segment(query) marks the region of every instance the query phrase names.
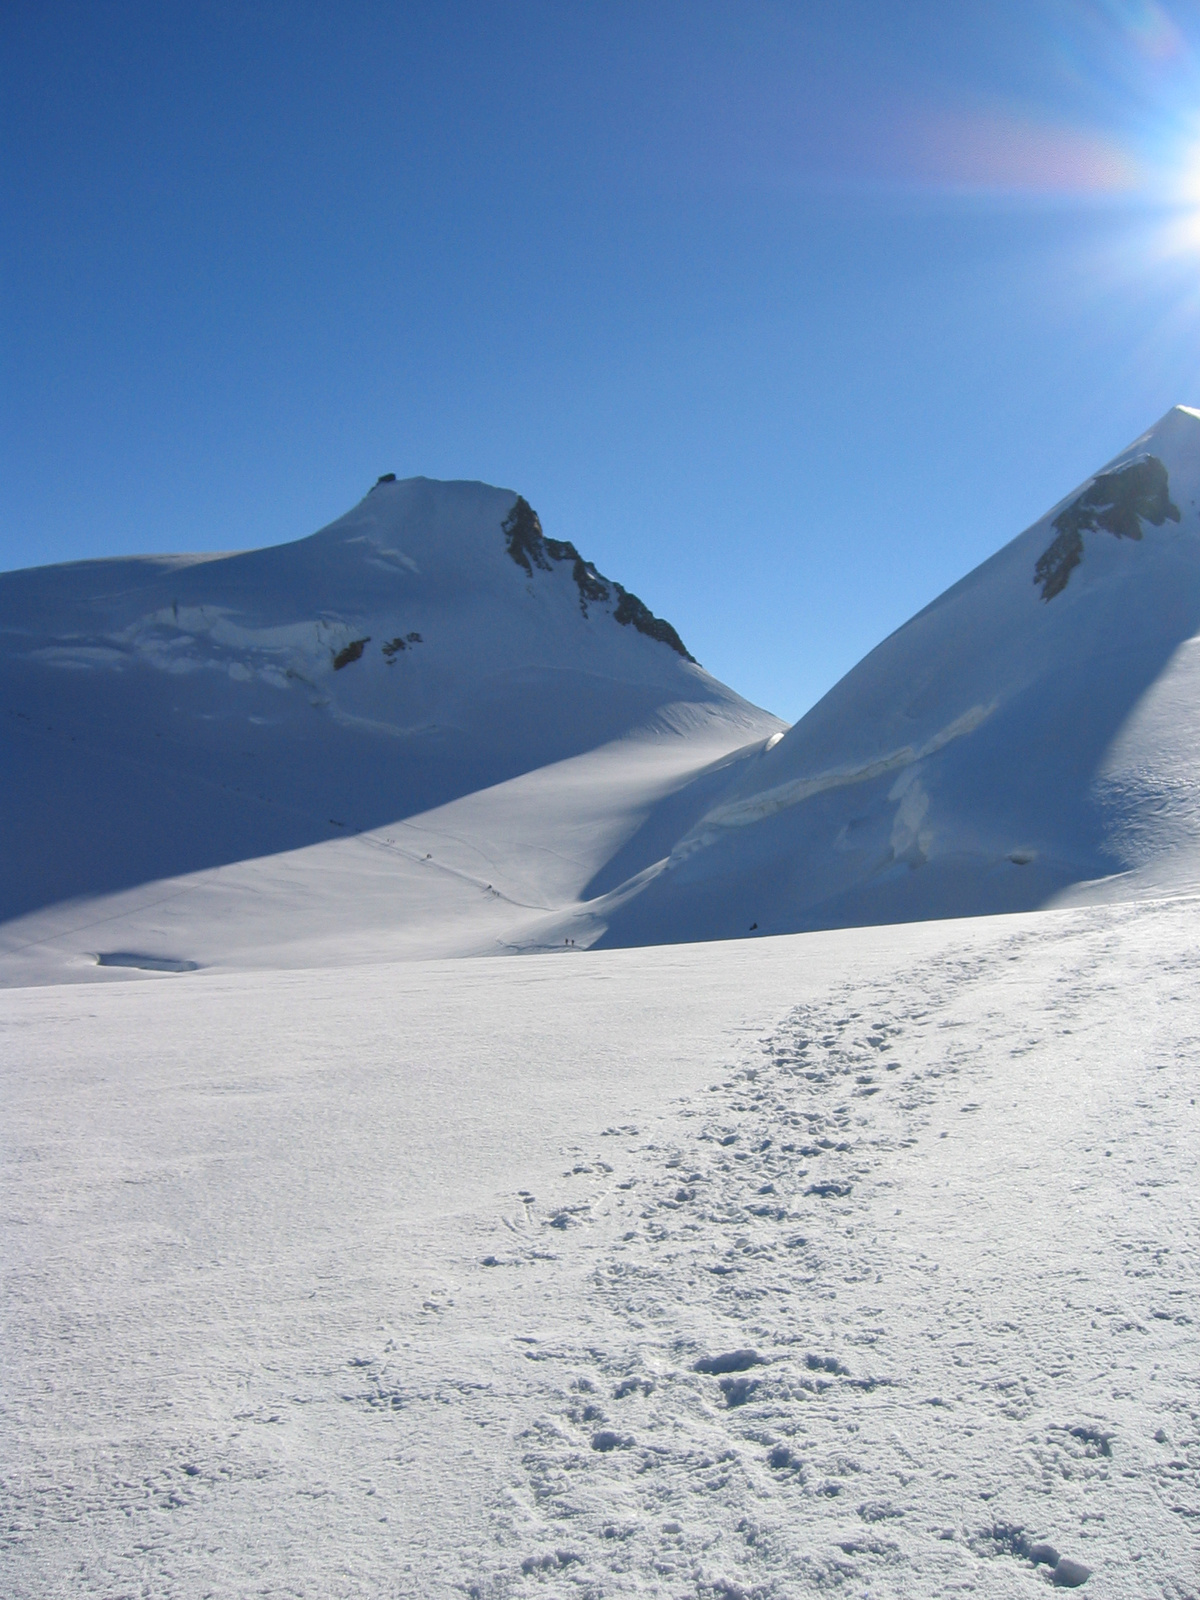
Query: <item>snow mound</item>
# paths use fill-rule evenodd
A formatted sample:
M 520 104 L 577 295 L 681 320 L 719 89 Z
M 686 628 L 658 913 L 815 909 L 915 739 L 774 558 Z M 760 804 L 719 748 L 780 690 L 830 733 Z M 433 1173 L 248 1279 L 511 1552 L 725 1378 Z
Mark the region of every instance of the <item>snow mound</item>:
M 774 746 L 738 772 L 727 790 L 637 889 L 588 908 L 593 934 L 615 944 L 691 940 L 1031 909 L 1064 895 L 1092 898 L 1177 889 L 1200 880 L 1200 412 L 1178 406 L 1086 484 L 880 644 Z

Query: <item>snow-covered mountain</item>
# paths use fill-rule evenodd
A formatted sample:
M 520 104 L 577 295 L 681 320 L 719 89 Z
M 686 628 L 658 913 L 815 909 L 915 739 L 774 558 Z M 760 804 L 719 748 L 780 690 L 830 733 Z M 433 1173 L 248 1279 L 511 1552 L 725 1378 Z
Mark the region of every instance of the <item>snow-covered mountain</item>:
M 5 1296 L 4 1594 L 30 1600 L 147 1592 L 173 1600 L 256 1591 L 455 1600 L 567 1595 L 1033 1595 L 1055 1586 L 1132 1600 L 1194 1598 L 1200 1461 L 1196 1405 L 1200 1120 L 1194 1097 L 1197 897 L 747 940 L 748 929 L 1030 905 L 1108 873 L 1095 893 L 1181 887 L 1196 861 L 1200 414 L 1178 411 L 1042 521 L 885 642 L 790 733 L 699 671 L 669 628 L 537 525 L 513 494 L 462 483 L 382 485 L 342 522 L 301 543 L 229 557 L 95 563 L 0 578 L 0 822 L 7 919 L 0 934 L 0 1078 Z M 521 962 L 395 958 L 555 948 Z M 571 950 L 601 939 L 662 949 Z
M 295 544 L 228 555 L 91 562 L 0 576 L 0 699 L 7 783 L 0 795 L 0 969 L 8 983 L 98 974 L 97 961 L 256 966 L 577 946 L 674 942 L 1022 910 L 1070 899 L 1118 898 L 1200 885 L 1200 413 L 1179 406 L 1089 481 L 877 647 L 790 731 L 702 672 L 671 627 L 541 526 L 523 498 L 480 484 L 382 480 L 347 517 Z
M 740 769 L 716 804 L 678 840 L 655 874 L 587 910 L 587 938 L 622 944 L 704 939 L 1036 908 L 1074 888 L 1074 897 L 1127 894 L 1200 882 L 1200 412 L 1178 406 L 1098 474 L 874 649 L 762 758 Z
M 264 949 L 324 930 L 348 942 L 364 927 L 404 927 L 419 942 L 440 918 L 470 943 L 477 912 L 489 930 L 576 899 L 611 858 L 620 854 L 619 876 L 656 860 L 699 811 L 672 809 L 630 857 L 627 846 L 669 796 L 741 745 L 756 747 L 784 725 L 719 684 L 696 665 L 672 627 L 565 543 L 548 538 L 523 498 L 480 483 L 385 479 L 342 519 L 296 543 L 228 555 L 117 558 L 0 575 L 0 736 L 6 782 L 0 790 L 0 939 L 9 951 L 52 948 L 91 961 L 117 943 L 172 959 L 210 961 L 231 949 Z M 712 778 L 695 790 L 701 812 L 714 794 Z M 416 835 L 410 819 L 440 817 Z

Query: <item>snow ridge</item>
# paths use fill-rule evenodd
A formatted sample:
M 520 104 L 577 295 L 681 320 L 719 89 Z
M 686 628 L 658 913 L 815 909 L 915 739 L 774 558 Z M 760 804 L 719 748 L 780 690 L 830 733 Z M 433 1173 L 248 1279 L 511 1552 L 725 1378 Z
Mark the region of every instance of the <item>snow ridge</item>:
M 610 945 L 714 938 L 1031 909 L 1064 896 L 1137 894 L 1152 876 L 1156 890 L 1189 889 L 1200 875 L 1200 746 L 1192 719 L 1161 714 L 1200 694 L 1200 490 L 1200 412 L 1178 406 L 1072 495 L 881 643 L 761 758 L 740 768 L 729 786 L 635 893 L 581 914 L 590 936 Z
M 537 514 L 523 497 L 519 496 L 503 525 L 508 551 L 513 560 L 531 576 L 535 565 L 545 571 L 552 571 L 551 562 L 572 561 L 572 576 L 578 590 L 581 614 L 588 617 L 588 603 L 606 602 L 614 592 L 619 600 L 611 614 L 617 623 L 632 626 L 639 632 L 668 645 L 686 660 L 694 663 L 695 658 L 687 651 L 674 628 L 664 620 L 654 616 L 639 598 L 601 575 L 593 563 L 584 560 L 571 542 L 549 539 L 544 536 Z

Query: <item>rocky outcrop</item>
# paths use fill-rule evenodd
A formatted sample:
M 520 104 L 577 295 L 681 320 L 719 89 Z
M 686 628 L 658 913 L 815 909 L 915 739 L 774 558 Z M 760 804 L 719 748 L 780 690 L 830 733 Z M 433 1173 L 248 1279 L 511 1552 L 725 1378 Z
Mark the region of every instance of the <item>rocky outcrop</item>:
M 588 603 L 602 604 L 617 596 L 611 614 L 615 621 L 667 645 L 690 662 L 694 661 L 673 626 L 663 619 L 657 618 L 642 601 L 619 584 L 604 578 L 592 562 L 584 560 L 571 541 L 559 541 L 545 536 L 537 514 L 523 496 L 519 496 L 502 524 L 508 554 L 532 579 L 535 568 L 552 572 L 555 563 L 571 561 L 573 578 L 579 592 L 581 612 L 588 617 Z
M 1071 573 L 1083 558 L 1083 533 L 1103 530 L 1119 538 L 1142 540 L 1142 519 L 1160 527 L 1166 520 L 1180 522 L 1180 511 L 1169 499 L 1168 473 L 1161 459 L 1146 455 L 1119 469 L 1098 475 L 1074 501 L 1053 520 L 1056 538 L 1036 563 L 1034 582 L 1042 586 L 1042 598 L 1048 601 L 1065 589 Z

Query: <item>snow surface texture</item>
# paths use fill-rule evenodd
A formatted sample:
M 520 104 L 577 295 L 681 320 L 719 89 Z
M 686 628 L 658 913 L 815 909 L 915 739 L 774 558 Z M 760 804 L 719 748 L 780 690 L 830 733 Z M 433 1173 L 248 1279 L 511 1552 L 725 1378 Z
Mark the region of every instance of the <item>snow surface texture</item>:
M 1200 1324 L 1195 900 L 1180 900 L 702 946 L 269 974 L 144 973 L 134 982 L 8 990 L 0 999 L 4 1117 L 3 1591 L 22 1600 L 53 1596 L 696 1596 L 1037 1596 L 1052 1580 L 1028 1555 L 1047 1542 L 1096 1597 L 1190 1600 L 1200 1592 Z
M 0 983 L 113 976 L 115 956 L 205 964 L 306 964 L 314 940 L 342 950 L 341 958 L 499 949 L 518 931 L 653 865 L 716 798 L 732 751 L 753 755 L 785 725 L 726 689 L 691 661 L 673 629 L 563 542 L 545 538 L 530 506 L 507 490 L 417 479 L 380 482 L 347 517 L 295 544 L 223 556 L 120 559 L 0 574 L 0 836 Z

